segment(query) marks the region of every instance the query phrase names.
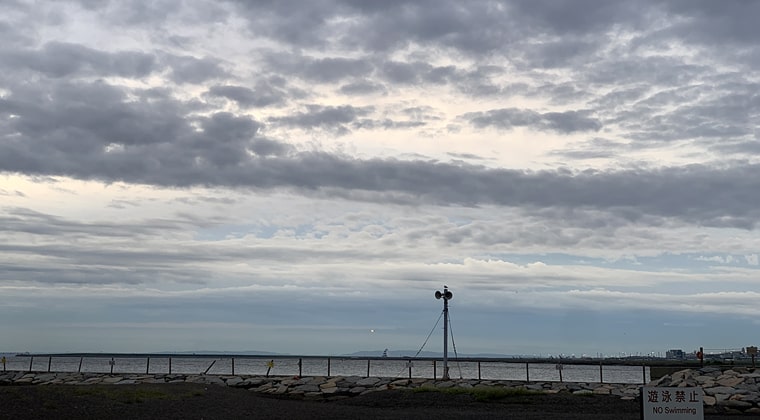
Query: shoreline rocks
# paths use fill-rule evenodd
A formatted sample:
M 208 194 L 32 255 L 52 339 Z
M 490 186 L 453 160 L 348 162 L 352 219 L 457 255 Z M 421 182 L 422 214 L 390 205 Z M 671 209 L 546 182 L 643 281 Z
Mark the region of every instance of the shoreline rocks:
M 670 387 L 701 387 L 704 393 L 703 399 L 706 412 L 730 413 L 739 414 L 760 414 L 760 373 L 750 368 L 735 368 L 726 370 L 716 367 L 706 367 L 699 369 L 685 369 L 671 374 L 650 382 L 647 386 Z
M 519 388 L 531 391 L 550 393 L 569 393 L 581 395 L 610 395 L 629 400 L 638 399 L 641 384 L 584 383 L 562 382 L 530 382 L 510 380 L 487 380 L 467 379 L 437 380 L 421 378 L 350 377 L 311 377 L 181 374 L 114 374 L 63 372 L 52 373 L 0 372 L 0 386 L 47 385 L 117 385 L 148 383 L 170 383 L 185 382 L 234 387 L 265 394 L 288 395 L 299 398 L 323 400 L 332 400 L 392 389 L 412 389 L 424 387 L 442 389 L 455 387 L 468 389 L 489 388 Z M 701 387 L 704 392 L 705 412 L 760 414 L 760 373 L 756 373 L 751 369 L 735 369 L 723 371 L 719 368 L 708 367 L 700 369 L 685 369 L 649 382 L 647 386 L 676 387 Z

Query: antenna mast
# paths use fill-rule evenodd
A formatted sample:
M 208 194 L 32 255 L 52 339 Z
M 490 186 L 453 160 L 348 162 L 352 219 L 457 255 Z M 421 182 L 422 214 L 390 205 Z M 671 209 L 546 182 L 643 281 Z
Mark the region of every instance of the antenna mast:
M 448 300 L 453 299 L 453 294 L 449 291 L 447 286 L 445 284 L 443 293 L 436 291 L 435 294 L 436 299 L 440 299 L 443 298 L 444 307 L 443 311 L 444 319 L 444 329 L 443 352 L 443 371 L 442 380 L 449 380 L 448 357 Z

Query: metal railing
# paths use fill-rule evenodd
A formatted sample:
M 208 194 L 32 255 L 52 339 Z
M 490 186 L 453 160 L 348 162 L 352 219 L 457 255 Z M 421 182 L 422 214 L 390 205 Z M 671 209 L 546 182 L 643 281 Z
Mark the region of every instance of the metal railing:
M 3 365 L 3 371 L 42 372 L 68 372 L 114 374 L 193 374 L 273 376 L 365 376 L 440 379 L 444 373 L 441 358 L 315 356 L 178 354 L 36 354 L 32 355 L 19 355 L 8 358 Z M 622 363 L 616 360 L 498 359 L 459 358 L 449 362 L 450 377 L 454 379 L 507 380 L 530 382 L 582 382 L 646 384 L 650 378 L 649 366 L 644 363 L 638 364 Z

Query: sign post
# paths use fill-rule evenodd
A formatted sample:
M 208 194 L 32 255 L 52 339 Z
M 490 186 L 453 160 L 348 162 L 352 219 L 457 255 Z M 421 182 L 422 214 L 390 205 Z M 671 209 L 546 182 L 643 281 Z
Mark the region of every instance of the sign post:
M 641 387 L 641 420 L 658 420 L 662 419 L 677 420 L 704 420 L 703 395 L 703 390 L 699 387 L 645 387 Z

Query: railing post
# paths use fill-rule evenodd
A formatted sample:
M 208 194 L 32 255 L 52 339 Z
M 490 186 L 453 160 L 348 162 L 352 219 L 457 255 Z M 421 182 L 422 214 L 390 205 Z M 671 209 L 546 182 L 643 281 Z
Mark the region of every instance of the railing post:
M 32 372 L 33 362 L 34 356 L 32 356 L 30 357 L 29 372 Z
M 170 356 L 168 362 L 168 366 L 169 374 L 173 373 L 172 372 L 172 359 Z
M 83 360 L 83 356 L 81 357 L 80 358 L 78 370 L 78 373 L 81 373 L 81 371 Z
M 235 357 L 231 358 L 231 375 L 235 375 Z
M 298 364 L 299 374 L 299 375 L 297 376 L 302 377 L 302 358 L 299 358 Z
M 367 377 L 370 377 L 370 371 L 371 359 L 368 359 L 367 362 Z
M 530 382 L 529 368 L 529 364 L 527 361 L 526 363 L 526 382 Z
M 437 370 L 436 364 L 436 360 L 434 358 L 433 363 L 433 379 L 436 380 L 437 378 L 437 374 L 436 370 Z
M 50 372 L 51 370 L 51 362 L 52 356 L 49 356 L 48 361 L 48 365 L 47 372 Z
M 645 386 L 647 382 L 646 379 L 646 365 L 643 364 L 642 367 L 642 382 Z
M 150 365 L 150 356 L 147 356 L 146 365 L 146 375 L 150 374 L 149 373 Z
M 327 377 L 330 377 L 331 375 L 331 360 L 328 356 L 327 361 Z
M 478 380 L 481 380 L 481 361 L 479 361 L 477 362 L 478 372 Z
M 410 380 L 412 377 L 412 371 L 413 363 L 410 359 L 407 363 L 408 371 L 408 375 Z
M 603 376 L 603 364 L 600 360 L 599 370 L 600 378 L 600 383 L 604 383 Z

